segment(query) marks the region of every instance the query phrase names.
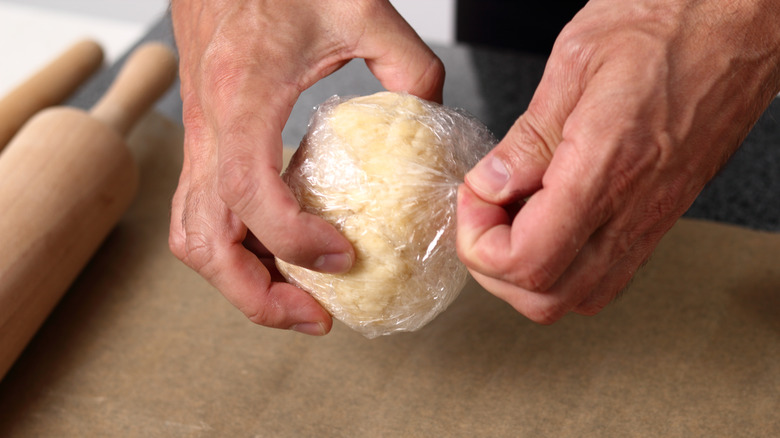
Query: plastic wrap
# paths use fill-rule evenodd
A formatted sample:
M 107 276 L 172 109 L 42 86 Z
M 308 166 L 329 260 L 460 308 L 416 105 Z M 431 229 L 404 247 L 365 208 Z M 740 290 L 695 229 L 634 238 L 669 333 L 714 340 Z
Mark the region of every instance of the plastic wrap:
M 337 319 L 370 338 L 399 331 L 414 331 L 428 323 L 456 298 L 467 278 L 467 270 L 457 257 L 455 243 L 456 199 L 458 186 L 466 173 L 495 143 L 495 139 L 482 123 L 466 113 L 405 94 L 383 92 L 372 95 L 347 99 L 334 96 L 318 107 L 310 122 L 309 129 L 283 176 L 304 210 L 316 214 L 334 225 L 354 246 L 356 257 L 352 270 L 345 274 L 325 274 L 298 267 L 277 259 L 277 266 L 288 281 L 309 292 Z

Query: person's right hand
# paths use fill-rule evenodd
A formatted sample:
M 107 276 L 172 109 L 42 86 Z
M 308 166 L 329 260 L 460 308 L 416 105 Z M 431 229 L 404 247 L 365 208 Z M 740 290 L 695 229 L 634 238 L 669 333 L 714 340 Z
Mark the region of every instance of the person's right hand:
M 282 167 L 282 130 L 300 93 L 353 58 L 361 58 L 388 91 L 405 91 L 425 99 L 440 101 L 444 77 L 444 66 L 386 0 L 242 0 L 172 0 L 172 15 L 179 56 L 185 132 L 183 169 L 173 201 L 169 245 L 174 254 L 215 286 L 224 296 L 256 324 L 322 335 L 331 330 L 332 318 L 309 294 L 274 277 L 273 254 L 288 262 L 321 271 L 340 272 L 350 269 L 355 253 L 348 241 L 332 226 L 316 216 L 303 212 L 279 175 Z

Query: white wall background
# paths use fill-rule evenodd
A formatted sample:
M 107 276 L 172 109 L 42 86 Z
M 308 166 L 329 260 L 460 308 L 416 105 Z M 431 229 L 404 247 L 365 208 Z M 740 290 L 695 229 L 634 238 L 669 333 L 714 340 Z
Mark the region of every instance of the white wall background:
M 148 28 L 167 9 L 167 0 L 68 0 L 0 0 L 0 96 L 4 94 L 78 40 L 88 38 L 98 41 L 104 49 L 107 64 L 113 62 L 144 34 Z
M 111 63 L 125 52 L 164 12 L 168 5 L 168 0 L 0 0 L 0 96 L 4 94 L 79 39 L 90 38 L 97 40 L 104 47 L 107 63 Z M 454 42 L 455 0 L 390 0 L 396 8 L 427 42 L 439 44 L 450 44 Z
M 455 40 L 455 0 L 391 0 L 391 2 L 399 12 L 411 25 L 423 39 L 430 43 L 447 44 L 453 44 Z

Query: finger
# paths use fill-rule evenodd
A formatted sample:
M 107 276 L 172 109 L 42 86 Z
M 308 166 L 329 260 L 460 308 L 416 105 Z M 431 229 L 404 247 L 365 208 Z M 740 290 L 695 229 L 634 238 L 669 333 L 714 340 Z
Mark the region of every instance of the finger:
M 531 230 L 517 228 L 517 217 L 512 225 L 510 217 L 504 208 L 480 199 L 467 185 L 461 185 L 458 196 L 458 212 L 457 247 L 459 256 L 469 269 L 473 277 L 487 290 L 511 305 L 519 312 L 535 322 L 546 324 L 556 321 L 579 303 L 573 293 L 584 293 L 580 289 L 552 288 L 578 254 L 579 250 L 568 251 L 565 258 L 551 268 L 550 258 L 534 257 L 535 252 L 541 254 L 540 250 L 528 252 L 532 256 L 526 257 L 518 253 L 518 249 L 528 250 L 526 242 L 531 241 L 530 236 L 539 231 L 540 225 Z M 566 243 L 554 241 L 563 237 L 563 233 L 547 241 L 559 251 Z M 528 207 L 527 203 L 519 212 L 518 217 Z M 519 239 L 522 245 L 514 244 Z M 580 232 L 583 237 L 588 232 Z
M 576 181 L 572 178 L 560 178 L 552 181 L 528 199 L 510 223 L 507 216 L 501 216 L 502 206 L 483 200 L 472 191 L 462 190 L 463 195 L 458 206 L 458 236 L 459 254 L 466 265 L 484 274 L 509 282 L 527 290 L 544 291 L 551 287 L 574 259 L 595 229 L 601 225 L 605 216 L 604 202 L 596 202 L 598 190 L 586 189 L 592 185 L 585 181 Z M 561 172 L 559 168 L 572 169 L 568 160 L 564 155 L 555 162 L 547 172 Z
M 637 96 L 632 83 L 615 95 L 615 76 L 618 72 L 606 68 L 596 75 L 567 119 L 562 140 L 556 148 L 555 155 L 543 177 L 543 188 L 532 196 L 513 222 L 513 246 L 517 264 L 535 257 L 548 275 L 546 280 L 558 282 L 558 278 L 566 271 L 572 285 L 566 289 L 570 300 L 576 300 L 578 291 L 592 287 L 592 277 L 602 275 L 627 253 L 641 235 L 656 225 L 666 226 L 669 219 L 662 216 L 681 214 L 680 206 L 666 207 L 664 189 L 673 190 L 674 184 L 657 177 L 659 147 L 653 138 L 648 138 L 639 119 L 651 124 L 657 121 L 648 118 L 643 94 L 636 99 L 619 98 L 624 95 Z M 540 286 L 544 289 L 552 286 L 550 282 L 519 281 L 518 285 L 530 288 Z M 522 231 L 532 228 L 534 233 Z M 577 258 L 576 266 L 569 266 Z
M 330 316 L 310 295 L 293 286 L 276 282 L 283 280 L 275 269 L 273 257 L 262 249 L 262 245 L 245 232 L 245 227 L 225 207 L 211 190 L 204 190 L 205 186 L 192 180 L 191 148 L 185 147 L 185 154 L 179 185 L 173 197 L 169 243 L 174 254 L 219 289 L 228 300 L 256 323 L 267 326 L 286 329 L 293 329 L 309 334 L 320 335 L 328 332 L 333 324 Z M 251 250 L 243 247 L 241 243 L 249 241 Z M 191 130 L 188 140 L 192 140 L 195 130 Z
M 487 275 L 500 276 L 504 272 L 503 264 L 507 254 L 511 254 L 511 224 L 509 215 L 503 207 L 481 200 L 467 185 L 463 184 L 459 187 L 457 199 L 457 215 L 456 246 L 460 259 L 470 268 Z
M 527 290 L 505 281 L 486 275 L 474 270 L 470 270 L 472 277 L 484 288 L 492 294 L 511 305 L 516 311 L 534 322 L 545 325 L 554 323 L 569 311 L 569 307 L 562 304 L 562 300 L 558 296 L 545 292 L 539 292 Z
M 189 158 L 188 145 L 192 144 L 194 137 L 201 137 L 202 130 L 193 129 L 185 132 L 182 167 L 177 187 L 172 198 L 171 205 L 171 213 L 169 231 L 169 248 L 174 255 L 182 261 L 186 256 L 186 234 L 184 224 L 184 213 L 186 206 L 186 201 L 191 185 L 191 164 Z
M 263 149 L 251 155 L 239 145 L 222 143 L 220 154 L 223 160 L 220 164 L 220 195 L 225 202 L 242 220 L 264 246 L 271 252 L 286 261 L 302 266 L 328 272 L 346 272 L 351 266 L 354 254 L 351 244 L 331 225 L 315 215 L 302 211 L 296 199 L 279 176 L 278 167 L 266 164 L 276 158 L 265 156 Z
M 259 258 L 267 257 L 271 255 L 267 249 L 251 231 L 248 231 L 242 243 L 245 248 L 254 254 Z
M 529 135 L 523 126 L 535 126 L 533 122 L 518 123 L 510 133 L 520 139 L 517 147 L 503 147 L 504 157 L 513 155 L 522 159 L 502 159 L 507 171 L 507 185 L 497 192 L 488 193 L 469 175 L 466 182 L 484 200 L 499 204 L 533 189 L 531 185 L 536 179 L 540 188 L 533 194 L 512 222 L 511 242 L 501 264 L 493 271 L 481 271 L 529 290 L 540 291 L 550 288 L 566 270 L 593 233 L 603 225 L 617 210 L 625 210 L 625 199 L 643 183 L 644 175 L 651 175 L 659 157 L 655 145 L 643 132 L 635 120 L 646 113 L 642 99 L 625 99 L 626 95 L 639 92 L 633 84 L 625 85 L 616 92 L 615 77 L 621 70 L 604 68 L 592 77 L 586 90 L 579 94 L 578 100 L 560 126 L 561 117 L 553 112 L 545 114 L 546 105 L 539 103 L 524 116 L 531 120 L 545 120 L 560 127 L 561 140 L 552 149 L 548 149 L 555 139 L 551 129 L 534 128 Z M 555 154 L 545 170 L 542 165 L 528 166 L 528 162 L 543 162 L 545 149 Z M 473 238 L 474 245 L 485 246 L 478 252 L 489 253 L 490 240 Z M 549 84 L 542 91 L 556 97 L 559 93 Z M 560 103 L 565 107 L 572 103 L 563 98 Z M 537 146 L 521 146 L 536 141 Z M 486 229 L 481 234 L 489 235 Z M 531 177 L 523 176 L 526 171 Z
M 617 296 L 626 286 L 639 268 L 648 258 L 663 236 L 675 222 L 678 215 L 676 211 L 657 219 L 652 217 L 649 221 L 652 225 L 648 230 L 648 216 L 642 209 L 641 205 L 650 204 L 646 198 L 639 200 L 635 198 L 625 204 L 625 209 L 595 231 L 551 289 L 549 293 L 557 298 L 556 309 L 560 312 L 565 313 L 571 310 L 588 315 L 596 314 Z
M 218 96 L 231 96 L 230 100 L 215 96 L 218 101 L 214 125 L 217 133 L 218 157 L 218 191 L 222 200 L 245 224 L 270 252 L 290 263 L 326 272 L 345 272 L 350 268 L 355 255 L 352 246 L 333 226 L 316 216 L 302 211 L 296 199 L 280 177 L 282 165 L 282 128 L 297 94 L 294 90 L 287 90 L 283 87 L 268 91 L 263 79 L 253 76 L 233 80 L 230 91 Z M 229 120 L 225 115 L 241 115 Z
M 276 265 L 276 259 L 274 255 L 270 253 L 251 231 L 248 231 L 246 236 L 243 241 L 242 244 L 246 249 L 256 256 L 258 260 L 262 263 L 269 272 L 271 276 L 271 281 L 276 282 L 285 282 L 286 280 L 284 276 L 279 271 Z
M 561 84 L 574 83 L 573 69 L 556 67 L 556 58 L 552 58 L 528 109 L 516 122 L 501 142 L 465 176 L 466 186 L 485 203 L 473 202 L 458 208 L 458 223 L 461 257 L 467 266 L 481 273 L 518 286 L 524 290 L 542 291 L 548 289 L 574 258 L 597 224 L 579 223 L 575 219 L 589 213 L 589 209 L 573 185 L 585 183 L 572 178 L 548 181 L 547 173 L 562 142 L 562 134 L 567 117 L 574 109 L 581 94 L 577 89 L 561 88 Z M 510 223 L 499 217 L 495 206 L 505 206 L 532 196 Z M 555 166 L 574 176 L 583 169 L 580 162 L 557 158 L 566 163 Z M 494 218 L 491 224 L 486 218 Z
M 239 244 L 235 243 L 227 246 L 218 247 L 214 259 L 218 264 L 211 272 L 215 273 L 208 280 L 223 293 L 226 298 L 252 321 L 264 326 L 286 329 L 293 329 L 316 335 L 324 335 L 330 331 L 332 324 L 331 316 L 307 293 L 287 283 L 281 282 L 273 282 L 270 274 L 263 264 L 259 262 L 256 256 Z
M 531 195 L 542 187 L 542 178 L 550 162 L 552 148 L 539 138 L 533 140 L 529 138 L 528 127 L 522 115 L 504 139 L 499 142 L 494 149 L 479 161 L 475 167 L 466 174 L 465 181 L 471 190 L 478 194 L 481 198 L 499 205 L 503 205 Z
M 184 212 L 186 240 L 185 256 L 181 259 L 217 288 L 232 304 L 243 312 L 251 321 L 264 326 L 286 329 L 293 329 L 307 333 L 320 335 L 328 332 L 333 324 L 330 315 L 307 293 L 289 284 L 274 282 L 271 274 L 261 259 L 242 245 L 245 236 L 240 231 L 241 224 L 236 220 L 218 216 L 215 212 L 223 210 L 223 216 L 231 216 L 230 212 L 212 206 L 216 201 L 210 202 L 206 199 L 200 202 L 191 201 L 187 204 L 203 210 Z
M 441 103 L 442 99 L 445 70 L 442 62 L 392 6 L 389 2 L 369 2 L 375 10 L 363 12 L 372 17 L 358 43 L 354 56 L 365 60 L 367 66 L 387 90 L 399 92 L 407 92 L 424 99 Z
M 613 265 L 591 292 L 572 311 L 585 315 L 594 315 L 599 312 L 624 291 L 638 270 L 647 262 L 668 228 L 665 226 L 654 232 L 649 233 L 636 242 L 623 258 Z
M 472 276 L 488 291 L 508 303 L 521 314 L 540 324 L 552 324 L 570 312 L 586 315 L 594 315 L 598 313 L 618 296 L 627 286 L 639 268 L 648 259 L 648 253 L 637 251 L 628 254 L 601 276 L 589 271 L 589 279 L 575 275 L 581 273 L 582 269 L 573 266 L 574 275 L 564 277 L 569 279 L 576 278 L 576 284 L 565 280 L 548 291 L 540 292 L 526 290 L 508 282 L 484 275 L 476 271 L 472 271 Z M 583 263 L 589 268 L 600 269 L 589 263 Z
M 584 315 L 594 315 L 598 313 L 610 303 L 616 299 L 627 286 L 635 274 L 642 261 L 636 262 L 633 257 L 627 256 L 615 265 L 602 279 L 588 296 L 572 309 L 573 312 Z
M 502 207 L 483 200 L 466 185 L 462 183 L 458 192 L 456 245 L 459 257 L 465 263 L 474 279 L 490 292 L 511 305 L 517 311 L 532 320 L 541 323 L 553 322 L 557 317 L 541 313 L 539 309 L 550 309 L 554 299 L 548 295 L 522 288 L 512 282 L 503 279 L 505 273 L 520 268 L 519 266 L 506 266 L 507 262 L 512 263 L 511 233 L 512 234 L 510 217 Z
M 169 247 L 171 251 L 177 258 L 182 259 L 186 256 L 186 236 L 183 224 L 183 216 L 186 194 L 189 190 L 189 175 L 188 166 L 185 160 L 176 191 L 173 196 L 171 204 L 171 214 L 169 232 Z
M 540 291 L 527 290 L 512 283 L 487 275 L 475 270 L 471 270 L 472 276 L 487 290 L 508 303 L 520 313 L 537 323 L 550 324 L 558 320 L 571 311 L 585 315 L 595 315 L 616 298 L 631 280 L 641 265 L 647 261 L 650 255 L 666 231 L 666 227 L 662 227 L 657 230 L 644 236 L 627 250 L 618 262 L 611 262 L 612 257 L 605 257 L 604 253 L 614 251 L 614 240 L 605 238 L 605 233 L 598 233 L 580 252 L 575 260 L 554 286 L 548 290 Z

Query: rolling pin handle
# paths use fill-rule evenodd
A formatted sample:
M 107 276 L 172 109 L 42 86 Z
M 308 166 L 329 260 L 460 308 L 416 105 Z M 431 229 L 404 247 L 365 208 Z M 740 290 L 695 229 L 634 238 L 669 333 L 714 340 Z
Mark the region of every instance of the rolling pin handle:
M 103 50 L 97 42 L 90 40 L 84 40 L 75 44 L 37 72 L 0 99 L 0 151 L 9 142 L 26 121 L 42 110 L 51 106 L 59 104 L 70 95 L 102 65 L 104 56 Z
M 127 135 L 133 126 L 155 101 L 159 99 L 168 89 L 176 78 L 177 72 L 177 58 L 170 48 L 160 43 L 147 43 L 135 50 L 128 59 L 115 80 L 104 96 L 97 102 L 90 112 L 92 117 L 104 123 L 112 128 L 123 137 Z

